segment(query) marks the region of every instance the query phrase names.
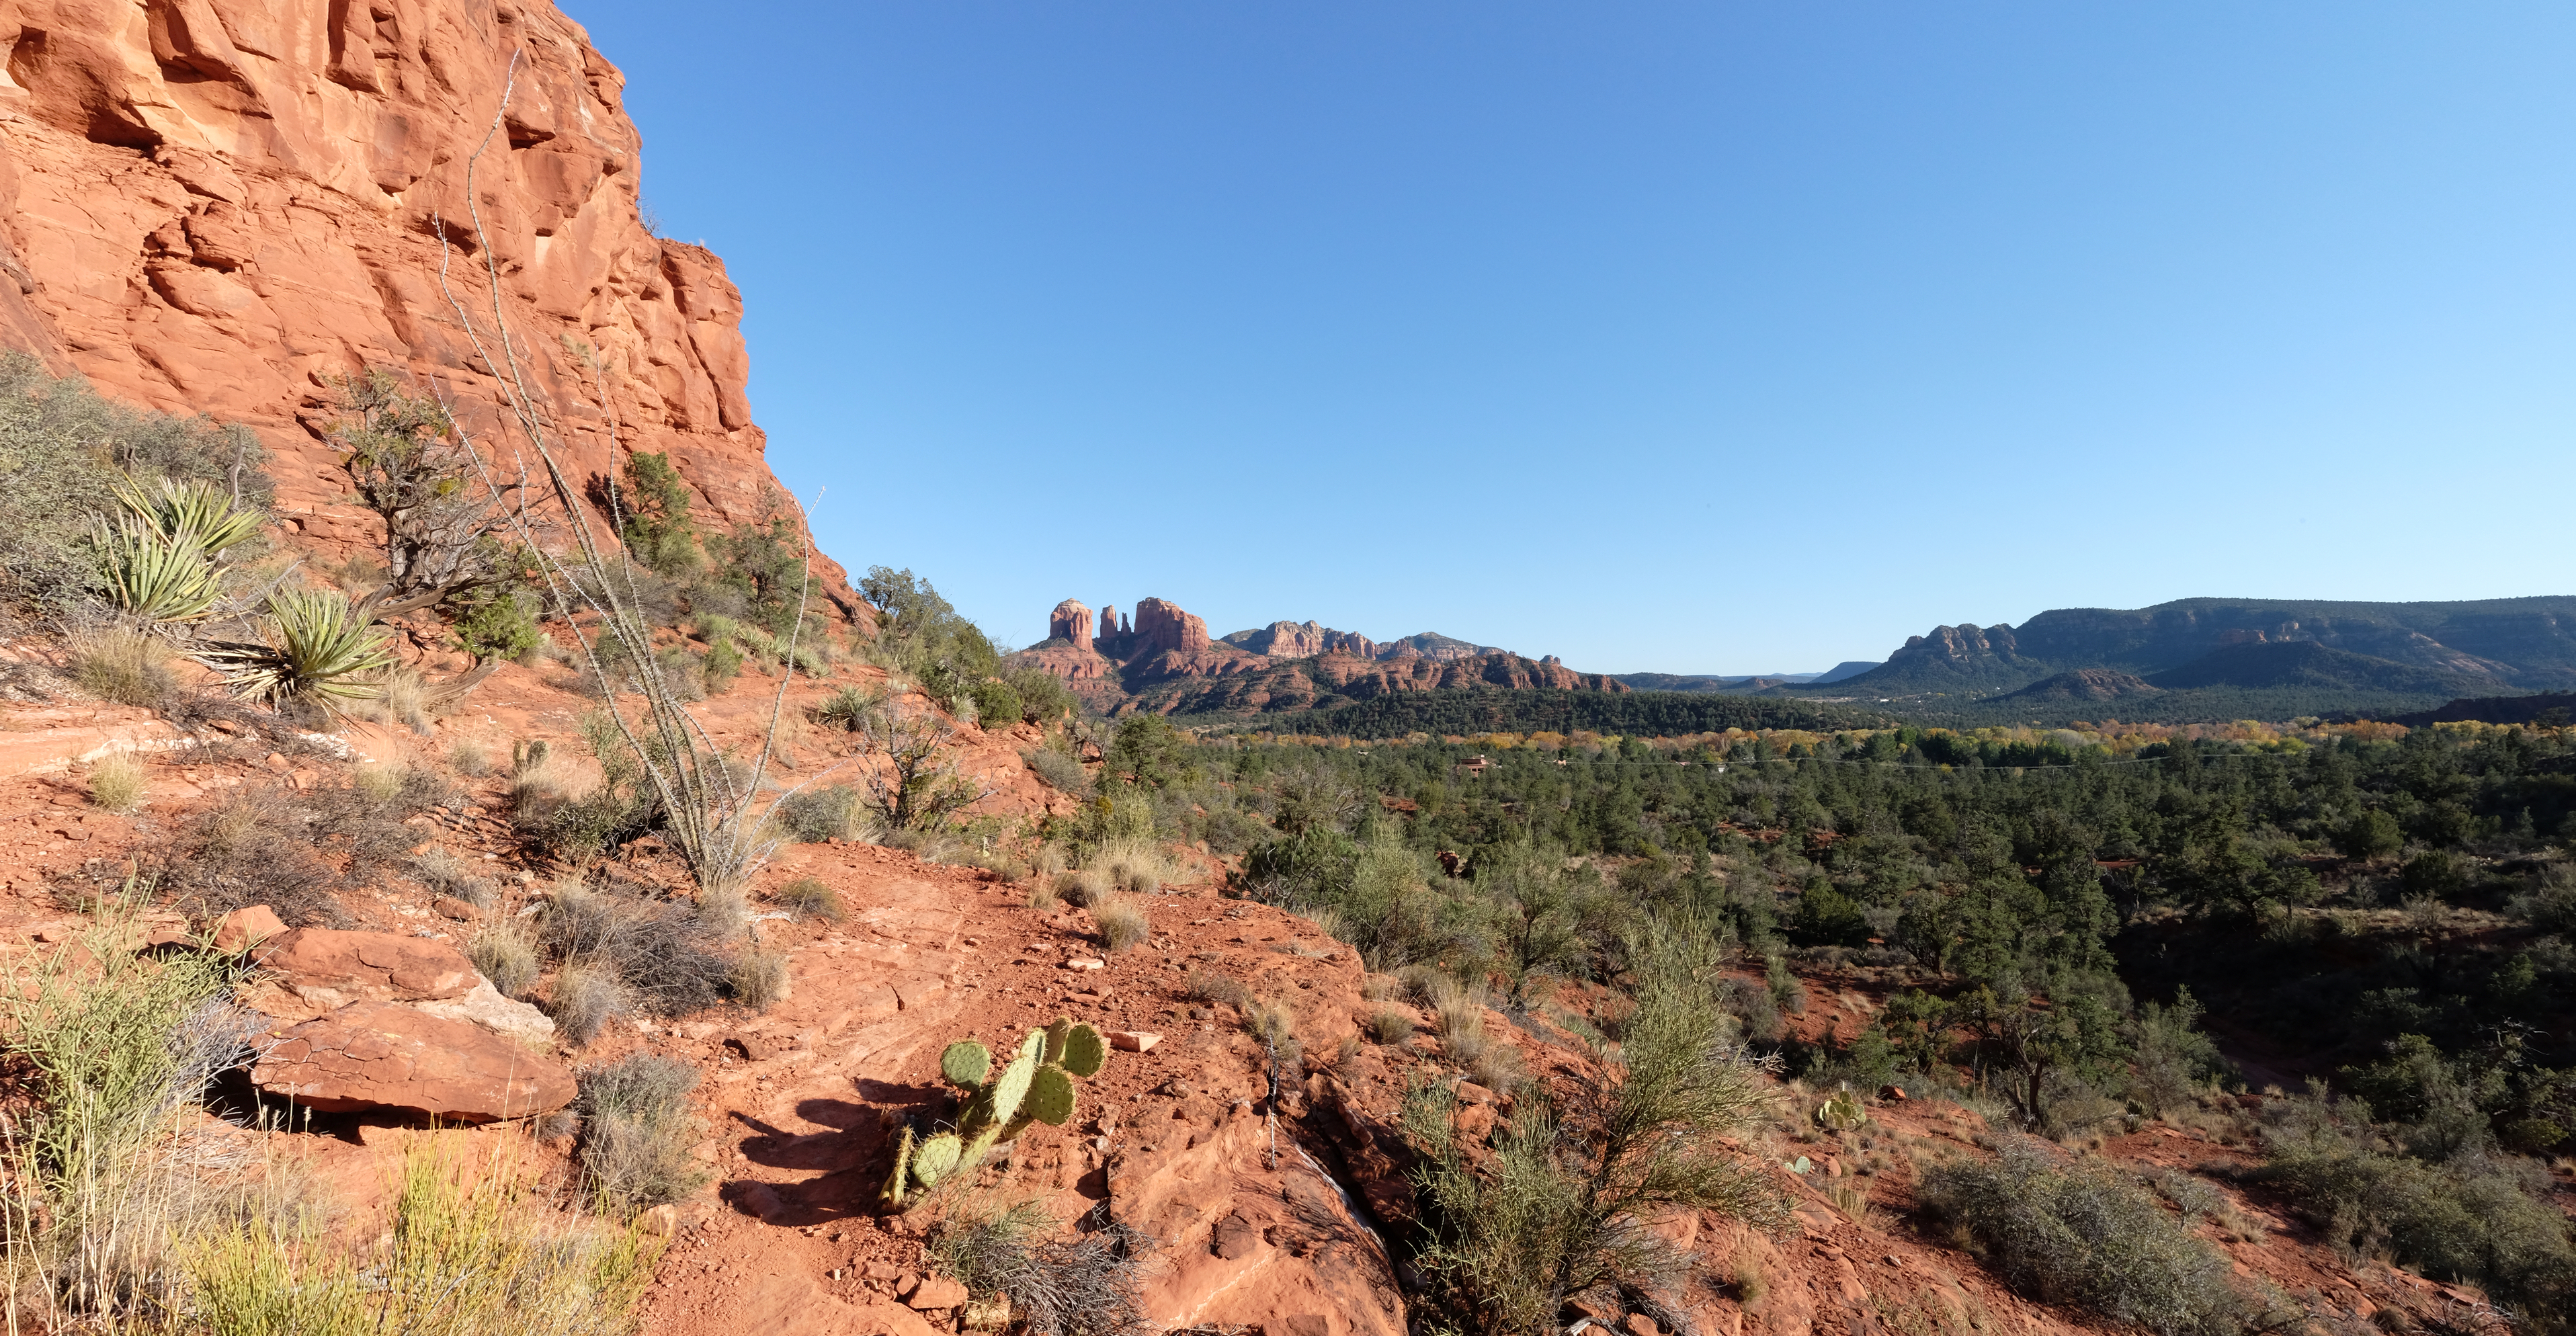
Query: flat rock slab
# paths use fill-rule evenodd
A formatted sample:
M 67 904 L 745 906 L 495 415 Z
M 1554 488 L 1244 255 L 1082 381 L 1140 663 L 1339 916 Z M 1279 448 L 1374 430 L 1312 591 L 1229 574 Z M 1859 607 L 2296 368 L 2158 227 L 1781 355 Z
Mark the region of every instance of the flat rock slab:
M 287 1030 L 253 1068 L 252 1080 L 260 1089 L 322 1112 L 397 1109 L 453 1122 L 478 1123 L 543 1114 L 570 1104 L 578 1091 L 571 1072 L 472 1022 L 435 1017 L 399 1004 L 362 1000 Z
M 463 997 L 481 980 L 473 965 L 451 945 L 435 940 L 389 933 L 302 928 L 279 934 L 257 949 L 256 963 L 275 974 L 281 984 L 307 1002 L 338 1007 L 359 1001 L 430 1001 Z

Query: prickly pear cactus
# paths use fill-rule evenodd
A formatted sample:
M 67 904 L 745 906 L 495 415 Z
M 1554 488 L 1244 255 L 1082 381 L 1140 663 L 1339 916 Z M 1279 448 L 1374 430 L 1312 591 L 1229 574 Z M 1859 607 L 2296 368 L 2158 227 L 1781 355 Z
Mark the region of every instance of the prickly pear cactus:
M 962 1156 L 962 1142 L 955 1133 L 940 1133 L 925 1140 L 913 1151 L 913 1176 L 924 1188 L 931 1187 L 958 1167 Z
M 1107 1044 L 1098 1031 L 1087 1023 L 1071 1026 L 1056 1062 L 1071 1076 L 1087 1079 L 1097 1074 L 1106 1062 Z
M 988 1076 L 992 1065 L 990 1052 L 984 1045 L 973 1040 L 962 1040 L 947 1046 L 942 1055 L 941 1068 L 943 1077 L 952 1084 L 971 1091 L 981 1088 Z
M 893 1169 L 880 1198 L 888 1205 L 899 1208 L 903 1205 L 906 1192 L 911 1183 L 914 1136 L 911 1126 L 907 1123 L 902 1129 L 897 1145 Z
M 1076 1079 L 1096 1075 L 1105 1063 L 1108 1048 L 1096 1028 L 1064 1017 L 1049 1027 L 1028 1031 L 1012 1057 L 995 1071 L 991 1050 L 969 1039 L 949 1045 L 941 1055 L 942 1076 L 968 1094 L 953 1130 L 918 1139 L 907 1124 L 898 1143 L 895 1167 L 881 1198 L 895 1210 L 905 1208 L 912 1187 L 928 1189 L 948 1177 L 974 1169 L 997 1143 L 1014 1140 L 1034 1122 L 1062 1125 L 1071 1119 L 1077 1104 Z
M 1075 1104 L 1075 1092 L 1072 1078 L 1064 1068 L 1050 1064 L 1039 1068 L 1035 1074 L 1023 1107 L 1028 1116 L 1037 1121 L 1058 1126 L 1062 1125 L 1071 1117 Z
M 1819 1125 L 1834 1131 L 1854 1131 L 1867 1123 L 1868 1115 L 1858 1096 L 1845 1087 L 1829 1098 L 1818 1108 L 1815 1117 Z

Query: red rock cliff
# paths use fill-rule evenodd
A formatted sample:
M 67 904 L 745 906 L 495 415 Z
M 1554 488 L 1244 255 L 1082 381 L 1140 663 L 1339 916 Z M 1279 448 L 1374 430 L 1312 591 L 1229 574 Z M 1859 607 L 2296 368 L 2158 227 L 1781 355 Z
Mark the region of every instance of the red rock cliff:
M 281 506 L 292 527 L 323 542 L 364 540 L 373 531 L 337 499 L 345 488 L 323 435 L 331 416 L 328 379 L 376 363 L 449 396 L 463 422 L 506 457 L 514 445 L 490 370 L 475 357 L 438 282 L 442 258 L 478 321 L 492 309 L 464 183 L 468 161 L 499 113 L 503 124 L 475 169 L 474 189 L 508 321 L 581 479 L 614 471 L 618 448 L 667 451 L 719 523 L 759 518 L 775 484 L 749 411 L 741 297 L 711 252 L 653 236 L 638 219 L 638 134 L 621 109 L 622 75 L 592 48 L 583 29 L 541 0 L 0 0 L 0 40 L 9 44 L 0 114 L 0 340 L 85 374 L 104 391 L 163 410 L 206 413 L 252 426 L 275 454 Z M 826 560 L 817 566 L 834 600 L 855 610 L 843 571 Z M 595 378 L 575 349 L 597 349 Z

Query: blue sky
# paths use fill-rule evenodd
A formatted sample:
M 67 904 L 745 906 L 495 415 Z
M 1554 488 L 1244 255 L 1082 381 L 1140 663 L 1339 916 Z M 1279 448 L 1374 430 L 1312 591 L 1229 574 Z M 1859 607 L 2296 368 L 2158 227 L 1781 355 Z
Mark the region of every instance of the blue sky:
M 1389 637 L 1430 629 L 1600 671 L 1787 672 L 1876 657 L 1933 625 L 2204 595 L 2436 600 L 2576 592 L 2566 514 L 2576 468 L 2576 10 L 2563 5 L 1170 3 L 570 3 L 627 84 L 645 144 L 645 194 L 670 233 L 720 252 L 747 296 L 753 403 L 779 476 L 810 499 L 823 546 L 851 567 L 912 567 L 1006 644 L 1037 640 L 1053 603 L 1172 598 L 1221 633 L 1288 617 Z

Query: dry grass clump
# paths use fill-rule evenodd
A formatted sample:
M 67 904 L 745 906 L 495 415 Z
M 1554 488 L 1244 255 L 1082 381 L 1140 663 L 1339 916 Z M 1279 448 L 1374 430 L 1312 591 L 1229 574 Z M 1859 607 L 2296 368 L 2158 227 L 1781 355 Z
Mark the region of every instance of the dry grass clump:
M 386 669 L 373 685 L 373 694 L 356 705 L 353 712 L 377 722 L 408 728 L 419 735 L 431 732 L 431 691 L 421 674 L 409 666 L 397 664 Z
M 756 1012 L 765 1011 L 789 995 L 790 975 L 786 958 L 780 953 L 759 949 L 748 949 L 738 955 L 727 986 L 734 1001 Z
M 180 693 L 180 686 L 172 666 L 176 657 L 165 643 L 140 631 L 119 628 L 85 633 L 74 637 L 70 645 L 70 676 L 80 687 L 102 700 L 138 708 L 161 709 Z
M 1462 1068 L 1473 1067 L 1486 1052 L 1488 1041 L 1484 1029 L 1485 998 L 1482 989 L 1462 984 L 1444 974 L 1430 980 L 1427 992 L 1437 1016 L 1437 1027 L 1445 1053 L 1451 1062 Z
M 1404 989 L 1394 976 L 1383 974 L 1371 973 L 1362 977 L 1361 992 L 1363 999 L 1374 1002 L 1390 1001 L 1402 995 Z
M 647 1208 L 684 1198 L 699 1188 L 709 1175 L 697 1165 L 691 1152 L 701 1130 L 687 1099 L 700 1080 L 696 1070 L 675 1059 L 640 1053 L 581 1076 L 576 1104 L 582 1127 L 578 1156 L 587 1188 L 602 1201 L 629 1209 Z
M 88 787 L 93 801 L 102 808 L 113 813 L 129 814 L 141 808 L 148 785 L 145 767 L 129 753 L 115 753 L 92 763 L 88 775 Z
M 1486 1047 L 1468 1067 L 1467 1076 L 1477 1084 L 1501 1094 L 1513 1094 L 1529 1082 L 1528 1072 L 1516 1050 L 1509 1045 L 1496 1043 Z
M 1251 999 L 1250 991 L 1243 983 L 1228 976 L 1192 968 L 1185 977 L 1185 992 L 1193 1000 L 1232 1006 L 1239 1010 L 1249 1010 Z
M 831 887 L 817 878 L 808 876 L 797 879 L 775 893 L 772 898 L 774 903 L 797 920 L 813 920 L 835 924 L 843 922 L 846 915 L 841 899 Z
M 1296 1052 L 1294 1032 L 1296 1015 L 1284 998 L 1251 1003 L 1243 1012 L 1246 1033 L 1266 1047 L 1276 1048 L 1283 1056 Z
M 217 1228 L 192 1241 L 186 1257 L 193 1311 L 207 1336 L 367 1336 L 391 1332 L 473 1332 L 480 1336 L 622 1336 L 631 1330 L 663 1245 L 634 1226 L 618 1229 L 563 1219 L 548 1209 L 540 1178 L 498 1151 L 481 1164 L 469 1164 L 442 1138 L 418 1138 L 406 1155 L 392 1226 L 374 1251 L 362 1254 L 334 1246 L 309 1217 L 290 1223 L 255 1220 Z
M 467 954 L 480 973 L 504 996 L 523 999 L 539 980 L 540 964 L 535 945 L 524 928 L 514 921 L 505 921 L 485 927 L 469 944 Z
M 629 1009 L 628 997 L 611 969 L 588 961 L 573 961 L 559 970 L 551 985 L 547 1009 L 566 1039 L 575 1046 L 587 1046 L 611 1019 Z
M 1154 1243 L 1151 1236 L 1119 1223 L 1068 1239 L 1052 1239 L 1053 1223 L 1035 1201 L 1003 1207 L 973 1202 L 954 1206 L 931 1230 L 926 1254 L 931 1269 L 959 1281 L 976 1301 L 1008 1299 L 1010 1313 L 1033 1336 L 1143 1336 L 1161 1329 L 1146 1315 L 1142 1293 L 1146 1259 Z
M 1052 888 L 1054 895 L 1077 906 L 1088 907 L 1098 897 L 1111 894 L 1115 888 L 1112 879 L 1105 870 L 1094 868 L 1061 871 L 1054 876 Z
M 1060 902 L 1054 877 L 1042 874 L 1033 878 L 1029 885 L 1026 903 L 1027 907 L 1050 912 Z
M 499 889 L 494 881 L 475 872 L 472 866 L 443 849 L 433 849 L 412 859 L 412 873 L 424 886 L 436 894 L 454 897 L 487 912 L 498 906 L 500 899 Z
M 1135 895 L 1157 894 L 1164 885 L 1187 879 L 1185 871 L 1160 843 L 1148 837 L 1107 841 L 1092 850 L 1082 863 L 1086 871 L 1099 873 L 1107 888 Z
M 1412 1017 L 1405 1012 L 1389 1007 L 1383 1007 L 1372 1013 L 1366 1026 L 1372 1041 L 1382 1045 L 1400 1045 L 1413 1036 L 1416 1028 Z
M 1151 933 L 1150 922 L 1144 911 L 1124 894 L 1109 894 L 1093 900 L 1089 908 L 1106 950 L 1112 953 L 1122 952 L 1145 940 Z
M 489 750 L 482 743 L 469 739 L 460 739 L 450 745 L 447 755 L 448 765 L 461 775 L 473 778 L 485 777 L 492 773 L 493 763 Z

